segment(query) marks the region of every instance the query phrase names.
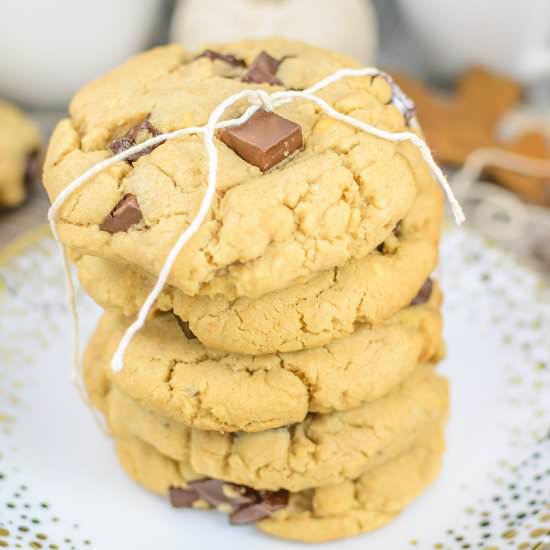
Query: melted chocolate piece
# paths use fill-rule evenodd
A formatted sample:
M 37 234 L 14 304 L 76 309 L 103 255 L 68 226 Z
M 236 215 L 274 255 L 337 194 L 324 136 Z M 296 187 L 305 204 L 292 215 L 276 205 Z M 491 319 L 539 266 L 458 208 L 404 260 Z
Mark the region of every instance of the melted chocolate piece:
M 195 60 L 204 57 L 205 57 L 213 61 L 218 60 L 222 61 L 236 67 L 246 67 L 246 62 L 242 59 L 238 58 L 231 54 L 225 54 L 208 49 L 196 56 Z
M 269 516 L 274 512 L 287 506 L 289 495 L 288 491 L 284 490 L 274 491 L 261 491 L 258 494 L 260 500 L 254 504 L 242 506 L 230 515 L 230 523 L 234 525 L 241 525 L 255 522 Z
M 143 218 L 137 199 L 133 194 L 126 194 L 115 206 L 111 212 L 105 218 L 99 227 L 101 231 L 106 231 L 112 234 L 126 231 L 135 224 L 140 222 Z
M 406 124 L 409 126 L 411 121 L 416 115 L 416 107 L 414 102 L 411 98 L 407 96 L 390 75 L 380 73 L 382 74 L 372 77 L 373 80 L 379 76 L 383 78 L 390 86 L 392 93 L 392 97 L 386 104 L 392 104 L 401 112 L 405 119 Z
M 191 331 L 189 324 L 189 322 L 182 319 L 178 316 L 176 316 L 176 319 L 180 327 L 187 339 L 197 339 L 196 335 Z
M 397 238 L 401 237 L 401 232 L 402 220 L 398 221 L 393 230 L 393 235 Z M 384 253 L 385 249 L 385 241 L 384 241 L 379 245 L 378 245 L 377 249 L 380 253 Z
M 428 302 L 431 296 L 433 289 L 433 282 L 431 278 L 428 278 L 423 285 L 416 296 L 411 303 L 411 305 L 420 305 Z
M 170 496 L 171 505 L 175 508 L 187 508 L 192 507 L 192 505 L 196 500 L 200 498 L 196 492 L 191 489 L 187 489 L 171 487 L 169 492 Z
M 148 117 L 132 128 L 124 135 L 112 141 L 109 147 L 113 154 L 118 154 L 128 149 L 136 144 L 136 139 L 141 131 L 148 131 L 153 137 L 159 135 L 160 131 L 155 128 L 151 123 Z M 132 155 L 125 159 L 128 163 L 132 164 L 138 160 L 139 158 L 152 152 L 156 147 L 160 146 L 163 142 L 150 146 L 139 152 Z
M 394 228 L 393 233 L 397 238 L 401 237 L 402 233 L 402 220 L 399 220 Z
M 256 491 L 247 487 L 226 483 L 220 480 L 211 479 L 203 480 L 190 482 L 189 485 L 199 496 L 211 505 L 215 507 L 221 504 L 229 504 L 232 508 L 236 508 L 240 506 L 246 506 L 256 502 Z
M 271 491 L 257 491 L 248 487 L 224 482 L 220 480 L 208 479 L 189 482 L 189 487 L 185 489 L 170 487 L 170 500 L 173 507 L 192 507 L 195 502 L 200 499 L 205 500 L 212 508 L 227 505 L 233 510 L 230 515 L 231 524 L 237 525 L 255 522 L 268 516 L 273 512 L 287 506 L 289 495 L 287 490 Z
M 246 161 L 258 167 L 263 171 L 270 169 L 294 152 L 302 148 L 303 142 L 301 127 L 297 124 L 274 113 L 261 110 L 253 115 L 248 121 L 241 125 L 227 128 L 220 132 L 219 138 L 238 155 Z
M 260 84 L 258 83 L 267 83 L 271 85 L 275 85 L 282 86 L 283 84 L 281 80 L 276 77 L 278 69 L 284 58 L 279 60 L 273 57 L 263 50 L 254 60 L 247 72 L 243 75 L 242 80 L 243 82 Z

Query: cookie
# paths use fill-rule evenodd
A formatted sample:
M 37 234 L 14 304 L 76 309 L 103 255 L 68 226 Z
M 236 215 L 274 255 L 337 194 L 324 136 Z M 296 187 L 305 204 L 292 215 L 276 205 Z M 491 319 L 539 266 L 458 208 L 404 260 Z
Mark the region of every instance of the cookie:
M 488 166 L 486 172 L 498 182 L 512 191 L 526 201 L 545 206 L 550 206 L 550 170 L 548 170 L 547 177 L 536 177 L 514 172 L 498 166 Z M 544 160 L 550 163 L 550 148 L 547 137 L 541 132 L 532 131 L 519 136 L 509 142 L 499 144 L 498 147 L 504 151 L 524 156 L 529 159 L 535 159 Z
M 362 259 L 349 261 L 341 267 L 320 273 L 304 283 L 254 299 L 242 298 L 231 301 L 221 296 L 187 296 L 173 286 L 166 287 L 157 302 L 156 309 L 168 311 L 173 310 L 181 319 L 187 322 L 192 333 L 207 347 L 218 350 L 254 355 L 302 350 L 324 345 L 335 339 L 352 333 L 360 323 L 376 324 L 385 321 L 412 302 L 419 289 L 436 265 L 442 213 L 442 194 L 426 169 L 420 179 L 419 193 L 412 209 L 382 246 Z M 121 264 L 90 256 L 76 257 L 80 280 L 85 290 L 104 308 L 118 310 L 129 317 L 135 315 L 155 281 L 143 272 Z
M 497 140 L 497 125 L 503 116 L 520 102 L 522 95 L 522 89 L 516 82 L 506 77 L 492 73 L 480 67 L 474 67 L 467 71 L 459 81 L 454 95 L 448 98 L 439 96 L 423 84 L 405 75 L 393 75 L 403 89 L 415 102 L 419 121 L 423 129 L 428 143 L 433 150 L 435 158 L 441 163 L 459 166 L 463 164 L 469 154 L 477 148 L 493 146 Z
M 39 133 L 35 127 L 22 112 L 12 105 L 0 100 L 0 207 L 15 207 L 21 204 L 25 199 L 27 186 L 36 179 L 38 170 L 38 151 L 41 141 Z
M 258 490 L 281 490 L 298 491 L 353 479 L 402 452 L 416 441 L 421 434 L 446 420 L 448 405 L 447 381 L 435 373 L 431 365 L 421 365 L 399 385 L 383 398 L 350 410 L 325 414 L 309 414 L 301 423 L 255 433 L 223 433 L 189 428 L 164 416 L 150 412 L 115 386 L 111 386 L 100 376 L 87 379 L 88 388 L 96 403 L 105 412 L 114 437 L 137 437 L 178 462 L 185 479 L 208 477 L 248 486 Z
M 262 118 L 245 124 L 270 125 L 270 132 L 241 129 L 217 134 L 215 142 L 219 155 L 218 188 L 208 217 L 177 258 L 169 282 L 188 295 L 204 294 L 254 298 L 297 284 L 321 272 L 366 256 L 390 235 L 397 223 L 410 211 L 418 190 L 417 170 L 425 164 L 417 148 L 408 142 L 397 143 L 377 138 L 326 116 L 304 99 L 281 106 L 267 122 Z M 71 102 L 70 117 L 61 122 L 52 136 L 45 165 L 44 183 L 52 201 L 78 174 L 128 145 L 154 134 L 206 123 L 211 112 L 225 97 L 248 88 L 281 89 L 274 78 L 287 88 L 303 89 L 340 68 L 358 65 L 342 56 L 297 42 L 275 39 L 246 41 L 217 47 L 218 52 L 244 61 L 244 68 L 222 59 L 186 53 L 180 46 L 160 47 L 135 58 L 83 88 Z M 63 242 L 80 253 L 89 254 L 135 266 L 156 277 L 176 239 L 191 222 L 205 193 L 208 163 L 202 135 L 191 135 L 162 143 L 129 162 L 121 162 L 97 175 L 68 199 L 59 212 L 58 227 Z M 392 102 L 392 87 L 382 78 L 350 78 L 338 81 L 318 94 L 336 109 L 389 131 L 410 130 L 402 114 Z M 266 75 L 250 77 L 254 62 L 263 51 L 276 60 Z M 227 110 L 228 117 L 243 113 L 242 103 Z M 111 218 L 122 210 L 125 215 L 113 227 Z M 272 166 L 264 161 L 272 154 L 272 159 L 286 159 Z M 300 129 L 301 139 L 296 138 L 296 124 Z
M 92 377 L 99 369 L 125 392 L 149 409 L 187 425 L 205 430 L 234 431 L 258 431 L 302 421 L 308 412 L 326 412 L 349 409 L 382 397 L 411 373 L 418 363 L 437 359 L 441 346 L 442 320 L 439 312 L 440 292 L 436 288 L 427 303 L 407 308 L 386 323 L 374 326 L 363 325 L 350 335 L 333 341 L 325 346 L 304 351 L 257 356 L 240 355 L 210 350 L 184 331 L 173 315 L 165 314 L 149 321 L 133 340 L 125 356 L 125 368 L 114 375 L 110 368 L 110 360 L 128 323 L 126 319 L 111 313 L 105 314 L 88 345 L 84 360 L 85 369 Z
M 435 427 L 424 435 L 411 447 L 396 457 L 383 463 L 355 479 L 331 485 L 299 492 L 291 492 L 281 503 L 281 508 L 272 511 L 268 508 L 251 513 L 242 505 L 230 506 L 231 499 L 225 499 L 222 505 L 209 505 L 204 499 L 184 504 L 189 507 L 204 508 L 216 507 L 222 511 L 231 513 L 231 521 L 235 524 L 235 518 L 242 520 L 244 511 L 248 523 L 256 522 L 256 527 L 267 534 L 287 539 L 310 543 L 325 542 L 368 532 L 383 526 L 401 512 L 404 507 L 435 479 L 441 467 L 441 460 L 445 445 L 441 427 Z M 178 463 L 137 438 L 125 437 L 116 439 L 118 457 L 123 467 L 132 478 L 148 489 L 166 495 L 172 487 L 186 486 L 186 481 L 182 477 Z M 235 490 L 234 486 L 222 485 L 229 489 L 228 494 Z M 243 488 L 249 494 L 250 490 Z

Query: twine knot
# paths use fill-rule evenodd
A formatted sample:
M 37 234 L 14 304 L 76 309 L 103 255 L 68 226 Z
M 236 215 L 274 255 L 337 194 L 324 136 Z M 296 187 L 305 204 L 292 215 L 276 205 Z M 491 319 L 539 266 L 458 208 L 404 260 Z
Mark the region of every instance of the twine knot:
M 265 111 L 272 112 L 275 107 L 275 103 L 272 98 L 272 96 L 263 90 L 254 90 L 254 97 L 251 102 L 254 106 L 258 106 Z

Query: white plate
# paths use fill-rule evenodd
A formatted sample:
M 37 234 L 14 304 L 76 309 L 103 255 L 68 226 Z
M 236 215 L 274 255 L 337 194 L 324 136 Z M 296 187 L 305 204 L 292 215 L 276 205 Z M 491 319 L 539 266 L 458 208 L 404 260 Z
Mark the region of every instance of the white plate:
M 449 446 L 442 475 L 437 482 L 388 527 L 372 534 L 324 546 L 329 549 L 399 550 L 409 548 L 530 548 L 550 542 L 550 441 L 548 434 L 550 415 L 550 290 L 542 286 L 537 276 L 472 233 L 453 229 L 444 237 L 441 280 L 447 297 L 445 308 L 449 357 L 440 368 L 451 378 L 452 408 L 448 432 Z M 172 509 L 167 500 L 149 494 L 130 481 L 118 466 L 111 442 L 99 432 L 88 410 L 82 404 L 69 379 L 71 367 L 71 332 L 65 301 L 62 273 L 54 242 L 42 232 L 26 239 L 0 260 L 0 273 L 7 287 L 0 297 L 0 547 L 25 548 L 125 550 L 240 549 L 303 549 L 303 545 L 282 542 L 260 534 L 252 527 L 230 527 L 224 514 Z M 98 314 L 97 307 L 79 296 L 84 332 L 88 334 Z

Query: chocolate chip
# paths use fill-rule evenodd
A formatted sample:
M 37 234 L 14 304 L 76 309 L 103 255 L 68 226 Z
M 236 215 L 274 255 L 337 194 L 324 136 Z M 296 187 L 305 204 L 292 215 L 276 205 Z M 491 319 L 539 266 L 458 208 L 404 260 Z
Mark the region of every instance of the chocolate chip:
M 294 152 L 302 148 L 303 142 L 301 127 L 297 124 L 274 113 L 261 110 L 253 115 L 248 121 L 241 125 L 224 129 L 219 134 L 220 139 L 237 154 L 243 159 L 265 171 L 273 167 Z
M 24 178 L 24 182 L 27 187 L 29 187 L 40 180 L 41 168 L 39 158 L 39 153 L 36 149 L 28 155 L 25 169 Z
M 196 500 L 200 498 L 196 492 L 191 489 L 187 489 L 171 487 L 169 492 L 171 505 L 176 508 L 187 508 L 192 507 L 192 505 Z
M 232 510 L 230 517 L 230 523 L 236 525 L 251 523 L 267 517 L 272 513 L 287 506 L 289 497 L 289 493 L 285 490 L 273 491 L 258 491 L 248 487 L 212 479 L 206 479 L 189 482 L 189 488 L 170 488 L 170 500 L 173 507 L 179 508 L 183 507 L 187 508 L 192 507 L 197 500 L 201 499 L 213 507 L 221 507 L 227 504 Z
M 176 316 L 176 319 L 180 327 L 187 339 L 197 339 L 196 335 L 191 331 L 188 321 L 183 320 L 178 316 Z
M 433 288 L 433 282 L 429 277 L 423 285 L 416 296 L 411 303 L 411 305 L 420 305 L 428 302 L 431 296 Z
M 402 233 L 402 220 L 399 220 L 393 230 L 393 234 L 398 238 L 401 237 Z
M 392 96 L 387 104 L 393 104 L 402 114 L 407 125 L 409 125 L 411 120 L 416 116 L 416 107 L 414 101 L 407 96 L 391 76 L 382 73 L 379 75 L 372 76 L 372 81 L 379 76 L 383 78 L 390 86 L 392 92 Z
M 136 145 L 136 140 L 140 132 L 144 131 L 150 133 L 152 137 L 159 135 L 160 131 L 155 128 L 151 123 L 148 117 L 132 128 L 124 135 L 112 141 L 109 147 L 113 154 L 118 154 Z M 139 152 L 132 155 L 125 159 L 128 163 L 132 164 L 137 161 L 140 157 L 151 153 L 154 149 L 162 144 L 162 142 L 158 144 L 150 146 Z
M 213 60 L 219 60 L 229 64 L 236 67 L 246 67 L 246 62 L 242 59 L 238 58 L 231 54 L 225 54 L 208 49 L 196 56 L 195 60 L 204 57 Z
M 258 500 L 256 491 L 247 487 L 224 482 L 224 481 L 212 479 L 206 479 L 204 480 L 194 481 L 189 483 L 189 487 L 201 498 L 214 507 L 224 504 L 228 504 L 234 509 L 243 506 L 253 504 Z
M 401 234 L 402 221 L 398 221 L 394 228 L 392 233 L 395 238 L 400 238 Z M 383 241 L 382 243 L 378 245 L 377 249 L 380 253 L 384 254 L 386 250 L 386 241 Z
M 253 504 L 242 506 L 230 515 L 230 523 L 234 525 L 240 525 L 255 522 L 269 516 L 275 511 L 286 507 L 288 503 L 289 493 L 285 490 L 273 491 L 262 491 L 258 493 L 259 501 Z
M 116 205 L 110 213 L 105 218 L 99 227 L 101 231 L 106 231 L 112 234 L 126 231 L 135 224 L 140 222 L 143 218 L 143 216 L 136 197 L 131 194 L 126 194 Z
M 254 60 L 247 72 L 243 75 L 242 80 L 243 82 L 252 83 L 265 83 L 282 86 L 284 84 L 276 76 L 276 74 L 280 65 L 284 59 L 279 60 L 273 57 L 263 50 Z
M 228 500 L 223 491 L 224 482 L 220 480 L 210 479 L 202 480 L 190 482 L 189 486 L 198 496 L 206 501 L 212 506 L 216 506 L 223 503 L 228 503 Z

